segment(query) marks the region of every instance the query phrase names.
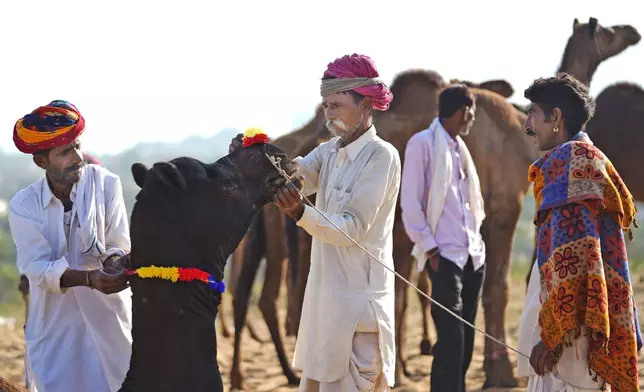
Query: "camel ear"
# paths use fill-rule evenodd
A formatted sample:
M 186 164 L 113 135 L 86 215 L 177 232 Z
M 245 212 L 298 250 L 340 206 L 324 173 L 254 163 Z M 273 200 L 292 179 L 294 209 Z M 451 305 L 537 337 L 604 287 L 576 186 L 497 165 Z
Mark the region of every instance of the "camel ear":
M 512 96 L 514 92 L 513 88 L 510 83 L 505 80 L 491 80 L 480 83 L 479 88 L 484 89 L 495 92 L 506 98 L 508 98 Z
M 131 169 L 134 180 L 137 185 L 141 188 L 143 188 L 145 184 L 147 175 L 149 170 L 144 164 L 138 163 L 136 163 L 132 165 Z
M 575 18 L 573 24 L 573 32 L 575 31 L 578 26 L 579 28 L 580 23 L 577 18 Z
M 591 37 L 594 37 L 599 30 L 599 27 L 597 18 L 591 17 L 589 19 L 589 28 Z

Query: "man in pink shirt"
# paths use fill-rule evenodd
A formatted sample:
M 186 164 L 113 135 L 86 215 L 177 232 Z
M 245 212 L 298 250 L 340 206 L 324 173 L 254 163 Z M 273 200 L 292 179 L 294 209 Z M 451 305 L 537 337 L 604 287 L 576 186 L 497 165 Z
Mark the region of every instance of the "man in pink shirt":
M 412 253 L 418 261 L 418 270 L 427 269 L 432 283 L 432 298 L 468 321 L 474 324 L 485 271 L 485 246 L 480 233 L 481 223 L 485 217 L 478 176 L 470 154 L 461 137 L 468 134 L 474 122 L 476 108 L 474 95 L 464 85 L 455 85 L 444 90 L 439 97 L 439 115 L 428 128 L 414 135 L 407 144 L 402 176 L 401 195 L 402 219 L 408 236 L 415 245 Z M 465 392 L 465 375 L 471 361 L 474 338 L 474 331 L 440 308 L 433 305 L 431 312 L 437 332 L 437 342 L 433 349 L 434 359 L 431 372 L 431 391 Z

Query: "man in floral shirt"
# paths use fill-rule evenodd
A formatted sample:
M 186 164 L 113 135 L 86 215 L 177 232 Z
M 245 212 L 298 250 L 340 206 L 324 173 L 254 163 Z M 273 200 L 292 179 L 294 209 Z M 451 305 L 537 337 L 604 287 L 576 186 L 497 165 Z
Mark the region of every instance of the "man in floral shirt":
M 529 377 L 528 391 L 576 391 L 599 390 L 609 385 L 612 392 L 639 391 L 637 358 L 642 342 L 631 285 L 624 236 L 625 232 L 631 237 L 630 225 L 635 223 L 635 206 L 632 196 L 608 158 L 593 144 L 583 128 L 594 113 L 594 104 L 585 85 L 565 73 L 555 77 L 536 80 L 523 94 L 531 103 L 525 127 L 528 134 L 535 136 L 539 150 L 548 151 L 529 168 L 529 178 L 533 185 L 537 209 L 535 223 L 538 227 L 537 259 L 533 267 L 519 333 L 519 349 L 530 356 L 530 360 L 519 359 L 519 374 Z

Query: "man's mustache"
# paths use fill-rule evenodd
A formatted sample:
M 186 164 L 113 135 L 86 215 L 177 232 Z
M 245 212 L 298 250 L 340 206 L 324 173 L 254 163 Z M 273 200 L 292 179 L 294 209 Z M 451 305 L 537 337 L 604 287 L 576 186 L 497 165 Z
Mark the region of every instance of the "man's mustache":
M 73 166 L 68 167 L 65 171 L 70 173 L 79 170 L 85 166 L 86 166 L 86 164 L 83 160 L 82 162 Z

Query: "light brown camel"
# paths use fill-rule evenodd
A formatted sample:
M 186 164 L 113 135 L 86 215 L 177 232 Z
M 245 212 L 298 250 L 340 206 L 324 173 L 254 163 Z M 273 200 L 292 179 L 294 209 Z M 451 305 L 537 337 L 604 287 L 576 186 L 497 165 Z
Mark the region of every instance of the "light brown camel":
M 27 389 L 25 388 L 21 385 L 17 383 L 11 381 L 0 376 L 0 392 L 27 392 Z
M 620 83 L 608 87 L 596 98 L 596 112 L 586 128 L 595 145 L 608 156 L 637 200 L 644 201 L 644 180 L 638 170 L 644 159 L 641 153 L 644 149 L 644 133 L 641 127 L 643 117 L 642 113 L 644 102 L 641 95 L 641 88 L 628 83 Z M 628 48 L 640 42 L 642 35 L 631 25 L 601 26 L 596 18 L 590 17 L 588 23 L 581 24 L 575 17 L 573 24 L 573 33 L 569 39 L 563 54 L 561 63 L 557 71 L 570 74 L 588 86 L 600 63 L 619 54 Z M 529 281 L 533 264 L 536 259 L 536 234 L 535 245 L 531 261 L 531 265 L 526 278 L 526 288 Z
M 506 280 L 512 238 L 521 207 L 522 199 L 528 186 L 525 174 L 528 165 L 536 156 L 533 145 L 520 131 L 525 116 L 516 110 L 499 95 L 481 90 L 475 90 L 481 103 L 478 107 L 477 121 L 469 138 L 473 155 L 478 164 L 488 208 L 488 218 L 482 230 L 488 243 L 489 276 L 484 289 L 484 304 L 486 312 L 486 325 L 493 336 L 504 340 L 503 318 L 507 294 L 507 284 Z M 395 98 L 390 109 L 384 113 L 375 113 L 374 121 L 380 134 L 397 148 L 403 158 L 407 140 L 415 133 L 427 127 L 437 112 L 437 100 L 440 89 L 446 85 L 437 73 L 422 71 L 408 71 L 398 76 L 391 87 Z M 486 342 L 486 368 L 490 385 L 512 385 L 516 383 L 505 349 L 493 346 Z M 397 272 L 409 278 L 414 264 L 410 255 L 411 245 L 400 222 L 400 212 L 398 209 L 394 237 L 394 258 Z M 242 272 L 235 297 L 238 304 L 242 306 L 240 288 L 244 285 L 249 292 L 254 276 L 252 259 L 257 265 L 262 254 L 253 243 L 262 240 L 260 232 L 264 225 L 258 224 L 250 228 L 248 235 L 258 237 L 247 243 L 247 251 L 256 253 L 245 260 L 243 269 L 249 268 L 249 275 Z M 396 307 L 397 341 L 404 342 L 404 318 L 407 301 L 407 287 L 397 279 L 397 300 Z M 319 107 L 316 115 L 307 125 L 292 134 L 309 135 L 310 140 L 324 139 L 326 134 L 323 115 Z M 301 266 L 309 262 L 310 236 L 304 235 L 299 230 L 298 235 L 303 240 L 299 252 L 299 260 L 290 264 Z M 233 361 L 232 388 L 243 388 L 241 369 L 235 365 L 239 359 L 238 355 Z M 504 175 L 500 174 L 500 164 L 493 162 L 484 162 L 484 156 L 504 156 Z M 399 342 L 398 347 L 399 361 L 397 379 L 401 380 L 400 374 L 405 370 L 403 347 Z M 306 269 L 298 271 L 297 293 L 300 298 L 303 291 L 300 278 L 306 281 Z M 299 151 L 298 155 L 305 154 L 318 143 L 312 142 L 308 151 Z M 284 371 L 291 380 L 293 373 L 288 367 Z M 506 95 L 508 85 L 506 82 L 500 91 Z M 421 274 L 421 282 L 427 285 L 425 274 Z M 282 273 L 274 273 L 273 277 L 278 280 Z M 279 231 L 273 226 L 268 226 L 269 231 Z M 288 149 L 276 141 L 276 145 L 283 149 Z M 503 149 L 512 152 L 501 155 Z M 267 286 L 269 264 L 267 256 Z M 236 308 L 236 323 L 243 318 L 243 313 L 238 321 Z M 276 295 L 269 301 L 274 304 Z M 284 356 L 283 366 L 288 364 Z M 276 314 L 274 305 L 271 314 Z M 270 285 L 281 283 L 277 280 Z

